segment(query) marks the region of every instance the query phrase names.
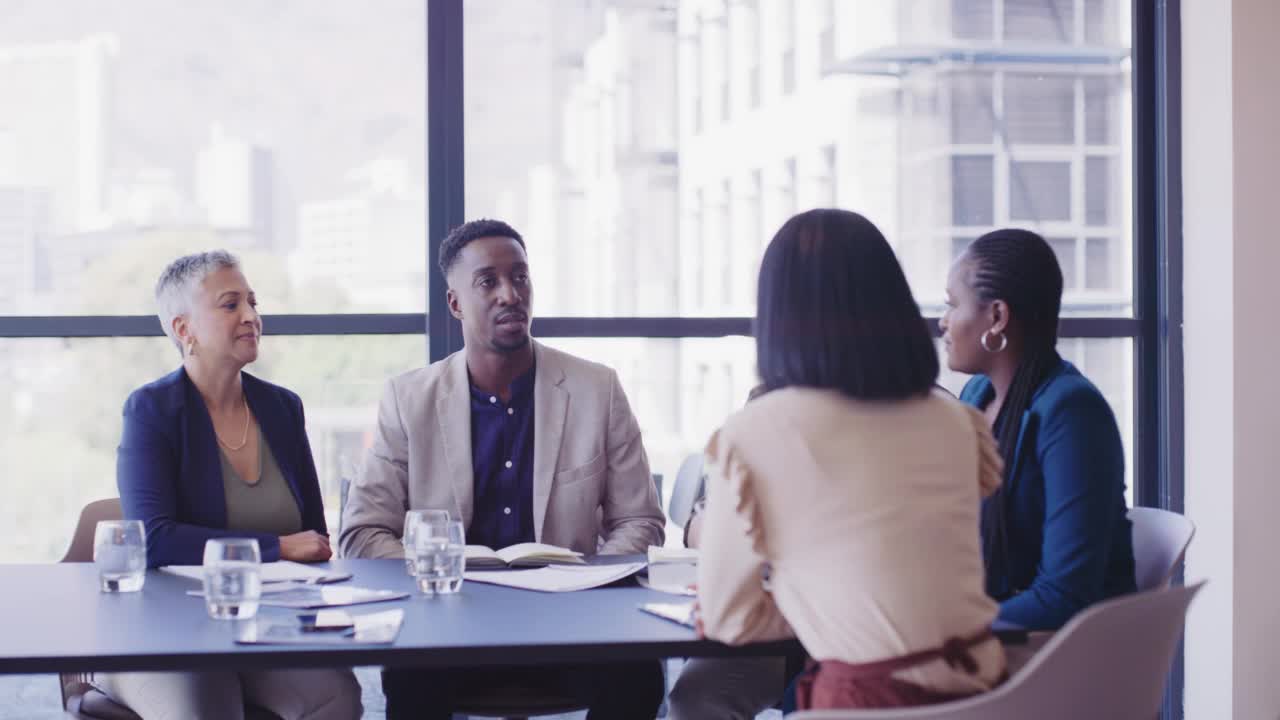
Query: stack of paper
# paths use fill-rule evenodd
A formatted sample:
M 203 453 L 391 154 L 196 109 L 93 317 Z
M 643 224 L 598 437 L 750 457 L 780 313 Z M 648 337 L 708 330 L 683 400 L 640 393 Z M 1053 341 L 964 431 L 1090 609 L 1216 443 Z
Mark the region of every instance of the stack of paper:
M 674 594 L 693 595 L 692 587 L 697 583 L 697 567 L 698 553 L 696 549 L 650 546 L 648 550 L 649 567 L 648 572 L 648 587 L 657 590 Z
M 467 571 L 464 578 L 471 581 L 544 592 L 570 592 L 599 587 L 632 575 L 645 567 L 645 562 L 590 566 L 565 566 L 555 565 L 533 570 L 503 571 Z

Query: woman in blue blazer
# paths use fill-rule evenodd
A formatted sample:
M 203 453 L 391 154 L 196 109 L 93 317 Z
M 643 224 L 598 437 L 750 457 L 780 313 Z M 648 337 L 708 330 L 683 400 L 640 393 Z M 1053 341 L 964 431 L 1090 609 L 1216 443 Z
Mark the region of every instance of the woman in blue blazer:
M 983 502 L 981 527 L 988 593 L 1001 602 L 1000 618 L 1032 630 L 1056 630 L 1088 605 L 1135 590 L 1131 527 L 1126 514 L 1123 447 L 1114 415 L 1098 389 L 1055 350 L 1063 283 L 1061 271 L 1052 249 L 1039 235 L 1028 231 L 1007 229 L 991 232 L 975 240 L 954 264 L 947 282 L 947 309 L 941 323 L 950 368 L 975 375 L 965 387 L 960 398 L 983 411 L 997 439 L 1005 465 L 1002 489 Z
M 181 257 L 168 266 L 157 283 L 156 295 L 162 327 L 182 352 L 181 368 L 132 392 L 124 406 L 124 430 L 118 452 L 117 481 L 125 517 L 145 523 L 148 566 L 201 564 L 205 542 L 215 537 L 256 537 L 265 562 L 283 559 L 304 562 L 325 561 L 331 556 L 318 479 L 305 430 L 302 403 L 296 394 L 243 373 L 243 367 L 257 359 L 262 326 L 254 294 L 234 257 L 222 250 Z M 94 684 L 144 717 L 238 718 L 246 703 L 266 708 L 285 719 L 336 720 L 361 716 L 360 689 L 349 669 L 272 671 L 248 673 L 128 673 L 96 676 Z

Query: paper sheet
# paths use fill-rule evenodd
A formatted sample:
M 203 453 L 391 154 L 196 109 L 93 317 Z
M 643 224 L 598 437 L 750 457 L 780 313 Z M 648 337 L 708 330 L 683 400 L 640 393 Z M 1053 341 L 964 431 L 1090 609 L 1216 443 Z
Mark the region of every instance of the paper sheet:
M 331 575 L 340 575 L 330 571 L 290 561 L 276 561 L 278 562 L 262 563 L 260 573 L 262 582 L 267 583 L 293 581 L 308 581 L 314 578 L 324 579 Z M 160 567 L 161 571 L 199 581 L 203 581 L 203 565 L 171 565 Z M 340 573 L 349 579 L 350 574 Z
M 556 565 L 530 570 L 480 571 L 469 571 L 463 576 L 469 581 L 493 584 L 544 592 L 570 592 L 599 587 L 629 576 L 644 568 L 645 562 L 590 566 L 568 566 Z

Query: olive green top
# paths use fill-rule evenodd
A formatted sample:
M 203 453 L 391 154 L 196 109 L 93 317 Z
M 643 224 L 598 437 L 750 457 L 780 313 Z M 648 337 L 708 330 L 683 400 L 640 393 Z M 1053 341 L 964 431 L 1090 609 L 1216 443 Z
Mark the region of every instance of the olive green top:
M 249 484 L 237 474 L 225 451 L 220 448 L 220 458 L 227 515 L 227 528 L 234 530 L 267 533 L 282 536 L 299 532 L 303 529 L 300 507 L 290 487 L 282 474 L 268 445 L 258 428 L 259 475 L 257 483 Z

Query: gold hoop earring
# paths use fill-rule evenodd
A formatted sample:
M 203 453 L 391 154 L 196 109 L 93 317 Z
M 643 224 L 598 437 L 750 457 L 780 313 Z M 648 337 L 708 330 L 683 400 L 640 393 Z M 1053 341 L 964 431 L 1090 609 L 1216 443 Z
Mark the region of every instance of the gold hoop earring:
M 990 347 L 988 340 L 993 334 L 990 329 L 983 333 L 980 339 L 980 343 L 987 352 L 995 354 L 1001 352 L 1007 348 L 1008 342 L 1008 338 L 1002 331 L 996 334 L 999 338 L 999 346 L 995 348 Z

